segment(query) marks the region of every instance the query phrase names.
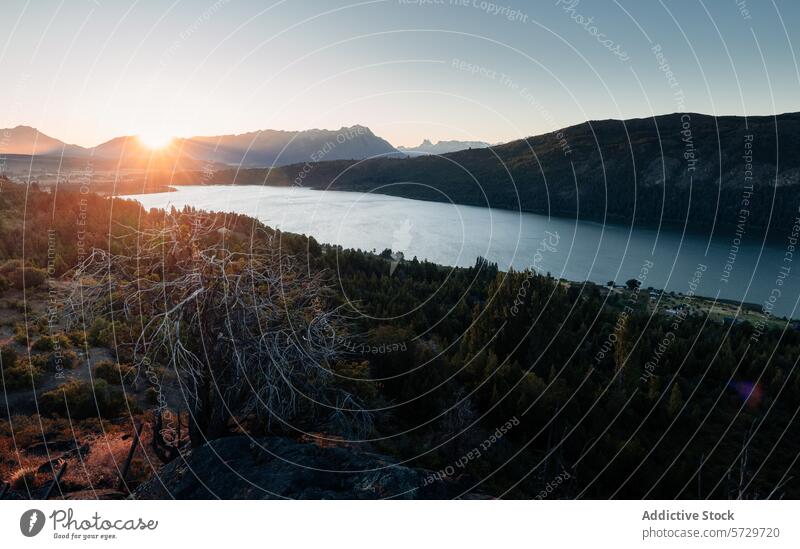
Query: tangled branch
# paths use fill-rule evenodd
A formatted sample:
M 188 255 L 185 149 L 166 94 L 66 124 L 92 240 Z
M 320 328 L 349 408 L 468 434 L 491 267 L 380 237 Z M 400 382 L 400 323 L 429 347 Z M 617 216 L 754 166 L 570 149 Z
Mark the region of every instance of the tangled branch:
M 324 408 L 330 418 L 368 430 L 370 418 L 361 412 L 353 397 L 333 387 L 331 367 L 340 354 L 331 335 L 342 320 L 337 310 L 324 308 L 326 288 L 319 274 L 313 275 L 298 267 L 298 260 L 281 252 L 274 233 L 260 226 L 250 238 L 241 238 L 224 226 L 224 216 L 187 210 L 172 211 L 165 216 L 163 226 L 141 230 L 135 228 L 111 249 L 124 249 L 118 254 L 95 248 L 71 273 L 74 280 L 64 313 L 70 327 L 99 318 L 123 319 L 130 325 L 138 323 L 138 336 L 132 343 L 133 364 L 139 372 L 156 363 L 176 372 L 183 386 L 187 389 L 194 409 L 196 434 L 209 439 L 222 434 L 230 416 L 257 416 L 270 424 L 277 419 L 286 423 L 301 412 L 313 414 Z

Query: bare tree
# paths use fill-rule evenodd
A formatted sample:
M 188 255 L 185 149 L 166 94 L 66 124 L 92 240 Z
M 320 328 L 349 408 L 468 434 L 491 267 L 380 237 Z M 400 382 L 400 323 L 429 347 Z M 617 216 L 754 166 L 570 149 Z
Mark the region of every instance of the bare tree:
M 224 226 L 224 216 L 187 210 L 167 212 L 162 225 L 142 230 L 128 227 L 130 234 L 111 243 L 110 249 L 126 251 L 113 253 L 96 248 L 72 273 L 74 281 L 65 312 L 68 324 L 91 323 L 95 317 L 123 319 L 129 324 L 138 324 L 139 335 L 132 344 L 133 364 L 139 372 L 158 364 L 175 371 L 189 400 L 191 441 L 194 446 L 225 434 L 230 417 L 256 417 L 270 426 L 275 421 L 288 422 L 299 413 L 315 415 L 325 413 L 329 419 L 369 429 L 369 419 L 351 396 L 333 387 L 331 366 L 340 353 L 332 336 L 341 320 L 337 310 L 324 307 L 326 287 L 320 274 L 310 274 L 296 258 L 281 252 L 277 233 L 258 225 L 249 237 L 238 236 Z

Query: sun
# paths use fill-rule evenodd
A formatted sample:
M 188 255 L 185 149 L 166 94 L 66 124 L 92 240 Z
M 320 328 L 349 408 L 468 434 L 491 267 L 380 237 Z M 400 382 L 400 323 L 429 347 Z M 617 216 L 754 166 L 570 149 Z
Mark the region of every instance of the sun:
M 145 132 L 142 132 L 137 135 L 139 142 L 146 147 L 153 150 L 162 149 L 170 145 L 174 138 L 170 135 L 162 132 L 152 131 Z

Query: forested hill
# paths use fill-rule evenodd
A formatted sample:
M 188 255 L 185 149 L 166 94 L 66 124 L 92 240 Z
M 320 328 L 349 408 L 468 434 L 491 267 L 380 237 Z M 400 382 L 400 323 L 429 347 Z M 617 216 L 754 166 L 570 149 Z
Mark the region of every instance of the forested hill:
M 555 132 L 484 149 L 465 150 L 440 156 L 408 158 L 379 158 L 362 161 L 333 161 L 314 164 L 297 164 L 271 170 L 233 170 L 216 173 L 214 181 L 219 183 L 297 185 L 338 190 L 369 191 L 414 198 L 568 216 L 580 215 L 583 219 L 629 222 L 635 215 L 636 222 L 654 226 L 660 222 L 682 224 L 687 218 L 694 227 L 710 227 L 716 218 L 716 225 L 734 225 L 743 206 L 749 211 L 749 225 L 763 227 L 769 223 L 780 230 L 791 225 L 800 202 L 800 137 L 800 113 L 763 117 L 710 116 L 678 113 L 643 119 L 591 121 Z M 751 171 L 753 188 L 752 197 L 745 193 Z

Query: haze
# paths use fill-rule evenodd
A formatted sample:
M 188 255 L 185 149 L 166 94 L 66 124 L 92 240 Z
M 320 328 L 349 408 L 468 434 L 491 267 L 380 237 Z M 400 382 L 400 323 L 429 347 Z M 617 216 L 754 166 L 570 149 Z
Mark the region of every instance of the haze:
M 532 4 L 510 0 L 498 8 L 486 2 L 447 0 L 438 4 L 383 0 L 359 2 L 256 2 L 234 0 L 119 3 L 5 0 L 0 19 L 0 70 L 4 84 L 0 89 L 0 128 L 26 124 L 79 145 L 91 146 L 118 135 L 142 134 L 160 137 L 238 133 L 265 128 L 296 130 L 364 124 L 395 145 L 413 146 L 425 139 L 455 139 L 500 142 L 548 131 L 588 119 L 639 117 L 685 110 L 716 114 L 769 114 L 798 110 L 797 30 L 787 22 L 797 21 L 800 10 L 796 2 L 635 2 L 557 1 Z M 663 58 L 657 58 L 651 48 L 661 43 Z M 605 47 L 594 33 L 604 34 Z

